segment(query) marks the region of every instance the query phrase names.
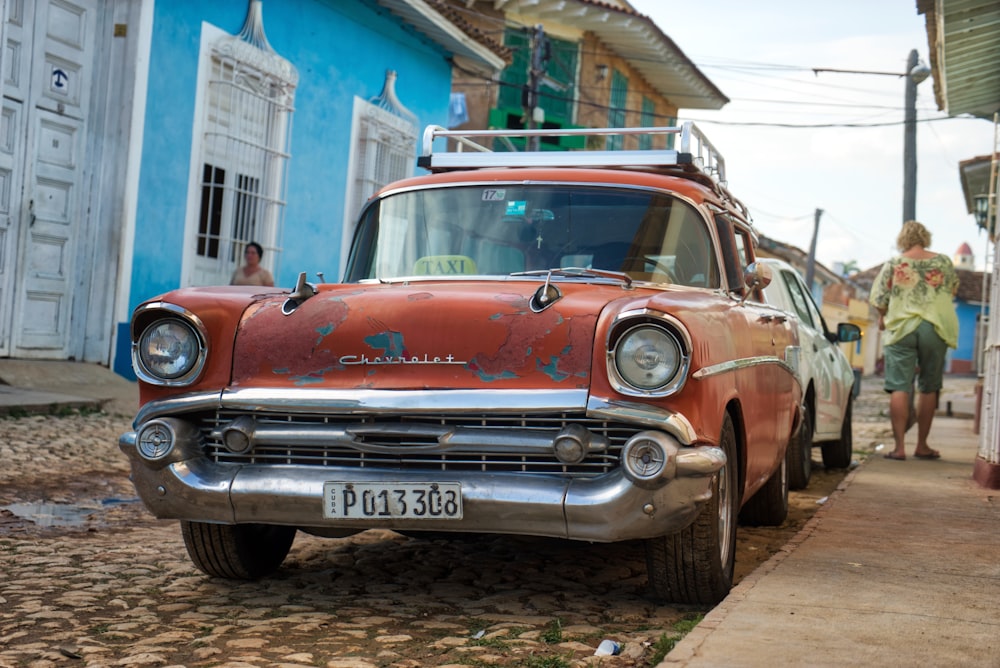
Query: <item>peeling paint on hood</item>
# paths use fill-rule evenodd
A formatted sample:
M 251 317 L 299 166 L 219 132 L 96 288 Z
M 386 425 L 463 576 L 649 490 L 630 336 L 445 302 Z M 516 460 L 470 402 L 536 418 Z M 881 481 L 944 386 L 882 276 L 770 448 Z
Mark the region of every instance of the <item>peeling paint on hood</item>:
M 247 310 L 240 325 L 234 350 L 233 387 L 315 386 L 327 388 L 440 389 L 499 387 L 572 389 L 589 387 L 598 315 L 610 301 L 629 296 L 619 285 L 597 285 L 590 283 L 561 283 L 564 298 L 541 313 L 532 312 L 528 302 L 539 286 L 537 281 L 491 283 L 431 283 L 334 286 L 324 289 L 289 316 L 281 314 L 281 299 L 263 300 Z

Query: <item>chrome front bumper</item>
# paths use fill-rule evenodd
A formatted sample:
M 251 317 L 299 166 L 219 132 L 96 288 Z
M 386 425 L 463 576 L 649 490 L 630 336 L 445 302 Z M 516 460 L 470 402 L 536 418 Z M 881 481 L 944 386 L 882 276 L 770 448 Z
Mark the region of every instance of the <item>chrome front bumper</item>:
M 256 523 L 286 525 L 327 532 L 375 528 L 533 535 L 599 542 L 612 542 L 668 535 L 687 527 L 711 495 L 713 477 L 727 462 L 722 449 L 708 445 L 685 445 L 680 436 L 690 435 L 685 422 L 674 415 L 645 413 L 631 404 L 615 415 L 643 428 L 646 439 L 662 443 L 666 457 L 660 474 L 646 479 L 625 468 L 627 446 L 620 464 L 608 472 L 588 477 L 500 471 L 406 469 L 387 466 L 318 466 L 278 463 L 261 464 L 215 461 L 206 456 L 198 427 L 183 420 L 185 412 L 202 401 L 188 397 L 181 401 L 146 407 L 145 419 L 119 438 L 120 449 L 130 458 L 133 485 L 149 510 L 158 518 L 219 523 Z M 323 510 L 324 483 L 332 481 L 343 483 L 460 483 L 463 508 L 463 519 L 352 519 L 324 518 Z M 588 414 L 606 416 L 617 411 L 613 404 L 583 398 Z M 168 432 L 171 443 L 168 455 L 149 457 L 157 449 L 159 434 Z M 261 408 L 261 402 L 223 406 L 250 412 Z M 531 448 L 538 449 L 537 436 L 525 437 Z M 518 430 L 511 430 L 505 441 L 517 441 Z M 631 460 L 643 454 L 642 447 L 633 447 Z M 214 394 L 216 408 L 228 402 Z M 433 405 L 439 412 L 443 405 L 439 398 Z

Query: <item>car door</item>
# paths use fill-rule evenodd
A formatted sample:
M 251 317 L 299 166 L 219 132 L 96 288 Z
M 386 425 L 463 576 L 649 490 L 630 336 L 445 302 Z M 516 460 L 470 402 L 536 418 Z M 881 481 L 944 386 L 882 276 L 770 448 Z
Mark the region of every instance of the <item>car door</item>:
M 784 310 L 765 301 L 762 289 L 746 287 L 743 283 L 744 272 L 753 260 L 753 242 L 747 229 L 734 229 L 734 224 L 724 216 L 717 216 L 717 225 L 720 241 L 720 248 L 728 284 L 736 305 L 731 312 L 744 320 L 739 330 L 735 329 L 736 317 L 727 326 L 734 337 L 741 340 L 738 359 L 786 359 L 789 346 L 798 348 L 797 325 Z M 782 461 L 801 396 L 797 383 L 785 368 L 772 364 L 761 364 L 748 369 L 749 386 L 739 390 L 746 418 L 745 431 L 747 440 L 746 491 L 752 493 L 767 481 Z

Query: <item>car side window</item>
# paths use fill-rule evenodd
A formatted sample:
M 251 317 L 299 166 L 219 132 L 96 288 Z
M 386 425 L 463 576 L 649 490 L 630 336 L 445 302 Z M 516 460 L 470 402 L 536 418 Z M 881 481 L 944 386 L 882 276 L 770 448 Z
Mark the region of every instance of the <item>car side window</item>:
M 753 245 L 753 241 L 748 232 L 744 230 L 736 229 L 734 235 L 740 275 L 740 285 L 744 284 L 742 278 L 746 268 L 752 260 L 751 251 Z M 758 287 L 750 292 L 747 296 L 747 299 L 758 302 L 764 302 L 763 293 L 762 288 Z
M 796 313 L 800 320 L 815 328 L 817 326 L 809 304 L 810 300 L 809 296 L 805 293 L 805 289 L 794 273 L 786 270 L 782 270 L 782 274 L 783 282 L 795 309 Z
M 716 215 L 715 220 L 725 272 L 729 290 L 734 293 L 743 294 L 744 290 L 743 275 L 740 255 L 737 249 L 732 222 L 725 215 Z
M 807 305 L 811 313 L 817 329 L 825 334 L 828 330 L 825 322 L 817 304 L 811 293 L 807 291 L 806 293 L 807 301 Z
M 745 236 L 738 231 L 735 235 L 736 246 L 738 265 L 741 272 L 748 266 L 748 257 L 747 248 L 748 244 Z

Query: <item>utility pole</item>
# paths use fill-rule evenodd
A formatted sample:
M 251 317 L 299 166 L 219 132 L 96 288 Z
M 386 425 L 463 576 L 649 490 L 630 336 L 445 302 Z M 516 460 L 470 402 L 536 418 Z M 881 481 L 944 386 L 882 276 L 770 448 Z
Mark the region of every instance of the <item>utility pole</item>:
M 806 281 L 808 289 L 812 294 L 815 269 L 815 258 L 819 224 L 821 215 L 823 214 L 823 210 L 818 207 L 815 211 L 814 229 L 807 262 Z
M 528 82 L 525 88 L 522 103 L 525 120 L 525 128 L 534 130 L 541 121 L 537 116 L 540 112 L 545 113 L 538 106 L 540 85 L 545 75 L 548 62 L 551 56 L 551 46 L 542 25 L 535 25 L 532 41 L 531 59 L 528 72 Z M 540 137 L 528 137 L 526 150 L 533 151 L 539 151 Z
M 916 190 L 917 168 L 916 145 L 916 87 L 918 83 L 919 74 L 917 74 L 919 59 L 917 49 L 910 52 L 906 66 L 905 89 L 904 144 L 903 223 L 916 219 Z

